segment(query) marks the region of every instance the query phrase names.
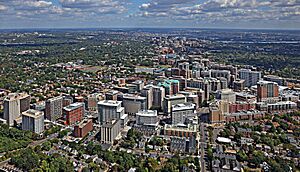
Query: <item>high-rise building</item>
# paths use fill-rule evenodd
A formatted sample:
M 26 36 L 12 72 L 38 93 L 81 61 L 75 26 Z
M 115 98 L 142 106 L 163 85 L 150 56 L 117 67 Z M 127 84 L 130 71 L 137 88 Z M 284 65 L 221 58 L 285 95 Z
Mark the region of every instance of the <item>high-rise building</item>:
M 22 93 L 24 94 L 19 94 L 20 104 L 20 111 L 21 113 L 29 109 L 30 109 L 30 107 L 31 97 L 27 94 Z
M 63 100 L 63 97 L 60 96 L 58 97 L 51 98 L 46 101 L 45 111 L 45 115 L 47 119 L 51 121 L 55 121 L 60 118 L 62 117 Z
M 230 84 L 231 75 L 230 71 L 226 70 L 211 70 L 211 77 L 216 78 L 223 77 L 221 78 L 226 78 L 228 84 L 229 82 Z
M 205 95 L 203 90 L 198 88 L 191 88 L 189 87 L 184 90 L 192 93 L 192 96 L 188 97 L 188 98 L 187 102 L 191 102 L 195 104 L 196 104 L 197 108 L 201 106 L 201 105 L 205 99 L 204 95 L 205 97 Z M 197 98 L 194 97 L 194 95 L 197 95 Z M 198 102 L 195 102 L 195 100 L 197 100 L 198 98 Z
M 168 95 L 173 95 L 178 93 L 179 91 L 180 86 L 179 85 L 179 81 L 177 80 L 164 80 L 164 82 L 159 83 L 158 86 L 161 86 L 165 88 L 165 94 Z
M 225 120 L 224 114 L 222 112 L 219 108 L 215 107 L 211 107 L 210 109 L 209 107 L 209 122 L 212 123 L 223 123 Z
M 152 106 L 156 109 L 162 109 L 163 105 L 163 101 L 165 96 L 165 89 L 162 87 L 154 86 L 152 87 L 153 89 L 153 102 Z
M 273 103 L 279 101 L 279 89 L 278 84 L 274 82 L 264 81 L 259 81 L 257 84 L 257 100 L 258 102 L 262 102 Z
M 121 107 L 122 102 L 120 101 L 107 100 L 103 100 L 103 101 L 98 102 L 98 109 L 99 119 L 98 119 L 100 123 L 104 123 L 109 120 L 116 119 L 120 119 L 124 114 L 124 107 Z
M 136 89 L 139 93 L 144 87 L 144 81 L 142 80 L 137 80 L 131 83 L 136 86 Z
M 187 87 L 187 79 L 182 76 L 174 76 L 169 79 L 180 81 L 179 82 L 179 90 L 182 91 Z
M 286 85 L 285 79 L 281 77 L 273 75 L 265 75 L 264 78 L 264 80 L 272 82 L 276 82 L 277 84 L 282 86 Z
M 80 122 L 83 118 L 84 117 L 85 109 L 84 103 L 80 102 L 75 103 L 71 104 L 70 105 L 63 108 L 63 114 L 66 120 L 66 124 L 69 125 L 75 124 L 76 122 Z
M 86 136 L 89 132 L 93 130 L 93 123 L 91 119 L 87 120 L 84 120 L 78 124 L 77 123 L 74 127 L 74 131 L 73 134 L 75 137 L 79 137 L 82 138 Z
M 179 76 L 182 76 L 187 79 L 191 77 L 191 73 L 192 73 L 190 70 L 190 64 L 187 62 L 183 62 L 178 64 L 179 72 Z
M 30 109 L 22 113 L 22 130 L 24 130 L 31 131 L 38 134 L 42 133 L 44 130 L 44 113 L 42 111 L 32 110 L 34 109 Z
M 105 99 L 108 100 L 112 100 L 116 101 L 117 99 L 117 95 L 118 97 L 119 92 L 115 90 L 111 90 L 105 93 Z
M 65 107 L 73 103 L 74 100 L 73 97 L 68 95 L 69 96 L 63 96 L 63 107 Z
M 187 80 L 187 87 L 192 88 L 204 89 L 203 88 L 203 86 L 204 84 L 202 79 L 197 79 L 191 78 Z
M 114 141 L 119 134 L 121 129 L 120 120 L 112 119 L 114 120 L 109 120 L 104 123 L 100 126 L 100 142 L 102 143 L 109 144 L 113 144 Z
M 4 118 L 9 126 L 13 126 L 14 124 L 14 120 L 20 116 L 22 112 L 23 112 L 29 109 L 30 107 L 30 96 L 26 94 L 10 93 L 4 100 Z
M 259 80 L 261 80 L 261 72 L 257 71 L 252 71 L 249 69 L 241 69 L 239 72 L 239 78 L 243 80 L 245 80 L 245 85 L 246 87 L 250 87 L 256 85 Z
M 142 110 L 146 110 L 147 108 L 147 101 L 146 97 L 144 97 L 132 94 L 124 94 L 122 98 L 124 109 L 125 107 L 125 113 L 127 113 L 129 115 L 133 115 L 137 113 L 138 111 Z
M 230 89 L 223 89 L 225 90 L 221 90 L 220 93 L 220 99 L 223 101 L 232 102 L 236 102 L 236 96 L 235 92 Z
M 155 110 L 148 110 L 144 111 L 139 111 L 136 115 L 136 124 L 139 125 L 155 124 L 158 122 L 157 113 L 157 111 Z
M 209 77 L 205 77 L 203 80 L 204 84 L 203 85 L 203 89 L 205 93 L 205 100 L 208 100 L 209 99 L 209 95 L 211 92 L 215 92 L 216 91 L 221 90 L 221 84 L 220 80 L 219 80 L 216 78 Z
M 145 86 L 141 92 L 141 94 L 144 98 L 145 96 L 147 100 L 147 109 L 150 109 L 152 107 L 153 103 L 153 89 L 152 85 L 148 85 L 146 86 Z
M 184 124 L 188 118 L 194 115 L 195 108 L 196 108 L 195 104 L 189 103 L 185 103 L 183 104 L 177 104 L 172 106 L 172 110 L 171 114 L 172 124 L 175 125 L 180 124 Z
M 182 103 L 186 103 L 186 97 L 184 95 L 180 94 L 176 95 L 170 96 L 169 95 L 164 98 L 164 104 L 163 109 L 165 114 L 169 114 L 171 113 L 172 105 L 180 104 Z
M 245 80 L 237 80 L 233 82 L 233 87 L 234 91 L 243 91 L 245 87 Z
M 103 98 L 100 94 L 94 93 L 96 94 L 90 94 L 87 98 L 87 103 L 86 101 L 87 106 L 87 110 L 92 111 L 97 111 L 97 103 L 101 100 L 103 100 Z

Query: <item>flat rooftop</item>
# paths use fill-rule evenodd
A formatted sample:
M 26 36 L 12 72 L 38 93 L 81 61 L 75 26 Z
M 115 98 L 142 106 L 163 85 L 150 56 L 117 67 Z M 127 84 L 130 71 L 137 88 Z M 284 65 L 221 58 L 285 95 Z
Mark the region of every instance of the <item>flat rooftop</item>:
M 99 100 L 98 105 L 111 106 L 119 106 L 122 102 L 121 101 L 107 100 L 102 100 L 104 101 L 100 101 Z
M 41 111 L 36 110 L 32 109 L 30 109 L 22 113 L 22 115 L 34 118 L 38 118 L 44 115 L 45 114 Z
M 181 103 L 183 104 L 177 104 L 172 106 L 172 111 L 189 110 L 194 109 L 195 109 L 195 104 L 191 103 L 183 103 L 185 104 Z
M 71 111 L 84 106 L 84 103 L 80 102 L 75 102 L 77 103 L 73 103 L 63 108 L 63 109 L 67 111 Z
M 139 95 L 129 94 L 124 94 L 123 97 L 123 99 L 140 100 L 145 100 L 148 98 L 140 96 Z
M 146 116 L 150 117 L 153 116 L 153 117 L 157 116 L 157 111 L 155 110 L 142 110 L 144 111 L 139 111 L 139 112 L 135 114 L 138 116 Z
M 78 124 L 79 128 L 83 128 L 84 126 L 90 122 L 92 122 L 92 120 L 90 119 L 86 119 L 82 121 Z

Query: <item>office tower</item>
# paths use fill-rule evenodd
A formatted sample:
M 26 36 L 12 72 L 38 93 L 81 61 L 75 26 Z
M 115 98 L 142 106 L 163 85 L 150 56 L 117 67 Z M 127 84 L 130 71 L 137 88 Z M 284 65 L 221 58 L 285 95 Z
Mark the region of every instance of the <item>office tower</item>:
M 272 82 L 276 82 L 277 84 L 282 86 L 286 85 L 285 79 L 281 77 L 273 75 L 266 75 L 262 78 L 264 78 L 264 80 Z
M 233 87 L 234 91 L 243 91 L 245 87 L 245 80 L 237 80 L 233 82 Z
M 65 107 L 73 103 L 73 101 L 74 101 L 72 96 L 63 96 L 63 107 Z
M 203 89 L 204 83 L 203 84 L 203 79 L 197 79 L 191 78 L 187 80 L 187 87 L 190 88 L 194 88 Z
M 197 94 L 190 94 L 187 98 L 187 102 L 195 104 L 196 108 L 199 108 L 200 106 L 199 102 L 199 98 Z
M 164 98 L 164 104 L 163 109 L 165 114 L 170 114 L 171 112 L 172 105 L 180 104 L 182 103 L 186 103 L 186 97 L 184 95 L 180 94 L 176 95 L 170 96 L 169 95 Z
M 120 119 L 124 114 L 124 107 L 121 107 L 122 102 L 120 101 L 107 100 L 103 100 L 103 101 L 98 102 L 98 109 L 99 119 L 98 119 L 100 123 L 104 123 L 109 120 L 116 119 Z
M 93 123 L 91 119 L 86 119 L 80 122 L 80 123 L 75 125 L 74 128 L 73 136 L 74 135 L 76 137 L 82 138 L 86 136 L 89 132 L 93 130 Z
M 226 65 L 215 63 L 216 64 L 211 64 L 210 67 L 211 69 L 220 70 L 225 70 L 230 71 L 231 76 L 232 75 L 235 75 L 236 77 L 237 73 L 237 67 L 235 67 L 231 65 Z
M 92 111 L 97 111 L 97 103 L 101 100 L 103 100 L 103 98 L 100 94 L 94 93 L 96 94 L 90 94 L 87 98 L 86 105 L 87 103 L 87 110 Z
M 123 105 L 125 109 L 125 113 L 127 113 L 129 115 L 135 115 L 138 111 L 142 110 L 146 110 L 147 108 L 147 101 L 146 97 L 144 97 L 132 94 L 124 94 L 122 98 L 123 102 Z
M 51 121 L 55 121 L 60 118 L 62 117 L 63 100 L 63 97 L 60 96 L 58 97 L 51 98 L 46 101 L 45 114 L 46 118 Z
M 42 111 L 32 110 L 34 109 L 30 109 L 22 113 L 22 130 L 24 130 L 31 131 L 35 133 L 40 134 L 44 131 L 44 113 Z
M 84 103 L 80 102 L 75 103 L 71 104 L 70 105 L 63 108 L 63 114 L 66 120 L 66 125 L 71 125 L 77 123 L 75 122 L 80 122 L 83 118 L 84 117 L 85 109 Z
M 236 96 L 235 92 L 230 89 L 223 89 L 225 90 L 221 90 L 220 93 L 220 99 L 223 101 L 232 102 L 236 102 Z
M 163 80 L 165 81 L 160 83 L 157 85 L 165 88 L 165 94 L 168 95 L 173 95 L 178 93 L 179 91 L 179 81 L 177 80 Z
M 158 121 L 157 115 L 157 111 L 155 110 L 147 110 L 145 111 L 140 111 L 137 113 L 136 114 L 136 124 L 139 125 L 147 125 L 151 124 L 155 125 Z
M 229 83 L 227 79 L 223 77 L 219 77 L 217 78 L 220 82 L 220 89 L 227 89 L 229 84 L 227 83 Z
M 163 105 L 163 101 L 165 96 L 165 89 L 162 87 L 154 86 L 152 87 L 153 89 L 153 103 L 152 105 L 154 109 L 162 109 Z
M 137 80 L 133 82 L 132 85 L 135 85 L 136 89 L 136 91 L 140 92 L 144 87 L 144 81 L 142 80 Z
M 106 144 L 113 144 L 114 141 L 119 134 L 121 129 L 120 122 L 119 120 L 113 119 L 114 120 L 109 120 L 104 123 L 100 126 L 100 142 Z
M 179 82 L 179 90 L 182 91 L 187 87 L 187 79 L 182 76 L 174 76 L 169 79 L 180 81 Z
M 208 81 L 206 80 L 204 80 L 203 91 L 204 89 L 204 100 L 208 101 L 210 97 L 210 92 L 211 88 L 210 90 L 210 85 Z
M 191 72 L 189 68 L 190 68 L 190 64 L 187 62 L 182 62 L 184 63 L 180 63 L 179 62 L 178 67 L 180 71 L 180 74 L 178 75 L 182 76 L 187 79 L 191 77 Z
M 226 70 L 211 70 L 211 77 L 215 78 L 219 78 L 221 77 L 226 79 L 228 84 L 229 82 L 230 84 L 231 75 L 230 71 Z
M 146 86 L 145 86 L 143 90 L 141 92 L 141 96 L 146 97 L 147 101 L 147 109 L 150 109 L 152 107 L 153 103 L 153 89 L 152 85 L 148 85 Z
M 5 97 L 4 102 L 4 118 L 9 126 L 13 126 L 14 124 L 14 120 L 19 117 L 21 113 L 29 109 L 30 105 L 30 96 L 26 94 L 10 93 L 9 95 Z
M 20 104 L 20 111 L 21 113 L 29 109 L 30 109 L 30 107 L 31 97 L 27 94 L 21 93 L 23 94 L 19 94 Z
M 205 98 L 205 92 L 203 90 L 199 90 L 197 93 L 199 100 L 199 106 L 204 102 Z
M 173 126 L 174 125 L 181 124 L 185 124 L 185 123 L 187 119 L 188 118 L 194 115 L 194 112 L 196 108 L 195 104 L 189 103 L 186 103 L 182 104 L 177 104 L 172 106 L 171 117 Z
M 215 107 L 211 107 L 210 109 L 209 107 L 209 122 L 213 124 L 214 123 L 223 123 L 225 120 L 224 114 L 222 112 L 219 108 Z
M 264 81 L 259 81 L 257 84 L 257 100 L 258 102 L 262 102 L 273 103 L 279 101 L 279 89 L 278 84 L 274 82 Z
M 239 78 L 243 80 L 245 80 L 245 85 L 246 87 L 250 87 L 256 85 L 259 80 L 261 80 L 261 72 L 257 71 L 252 71 L 249 69 L 241 69 L 239 72 Z
M 118 94 L 119 92 L 115 90 L 111 90 L 106 93 L 105 94 L 105 99 L 108 100 L 112 100 L 116 101 L 117 99 Z

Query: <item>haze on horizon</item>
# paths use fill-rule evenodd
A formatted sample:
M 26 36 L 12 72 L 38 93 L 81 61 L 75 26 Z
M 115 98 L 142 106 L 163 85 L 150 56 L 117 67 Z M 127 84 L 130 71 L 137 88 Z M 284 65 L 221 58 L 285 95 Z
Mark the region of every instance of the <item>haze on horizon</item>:
M 0 0 L 0 29 L 31 28 L 80 28 L 129 27 L 150 27 L 157 28 L 161 27 L 172 28 L 233 28 L 256 29 L 300 29 L 300 0 Z

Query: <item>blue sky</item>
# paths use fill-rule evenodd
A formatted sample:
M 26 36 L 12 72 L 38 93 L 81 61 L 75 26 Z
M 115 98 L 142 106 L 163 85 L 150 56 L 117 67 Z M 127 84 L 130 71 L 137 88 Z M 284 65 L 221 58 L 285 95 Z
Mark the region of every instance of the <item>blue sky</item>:
M 199 28 L 245 28 L 249 29 L 253 28 L 278 29 L 300 29 L 300 0 L 0 0 L 0 28 L 4 29 L 7 28 L 93 28 L 116 27 L 156 27 Z

